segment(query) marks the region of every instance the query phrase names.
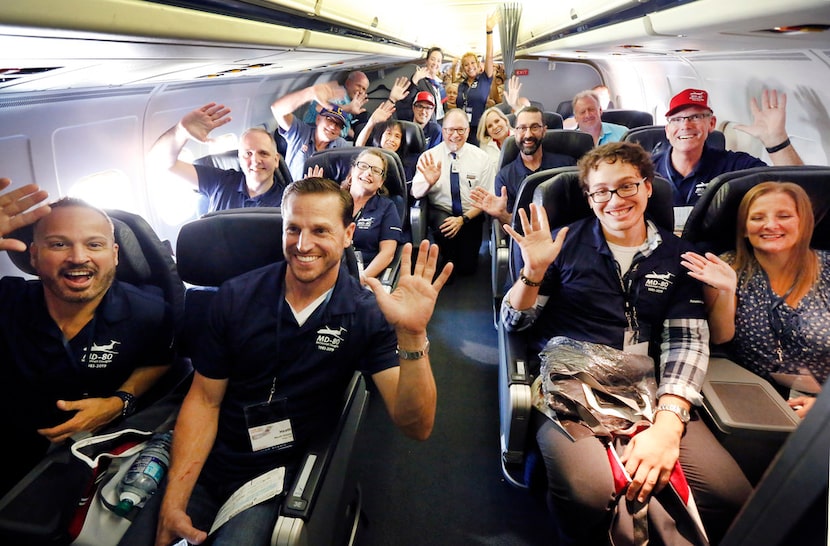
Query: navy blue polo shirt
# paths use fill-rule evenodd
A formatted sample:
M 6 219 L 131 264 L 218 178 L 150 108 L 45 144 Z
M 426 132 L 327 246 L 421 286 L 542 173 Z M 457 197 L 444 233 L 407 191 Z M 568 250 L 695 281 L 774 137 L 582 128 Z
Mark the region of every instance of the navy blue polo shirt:
M 768 166 L 765 162 L 747 153 L 716 149 L 704 144 L 701 160 L 687 177 L 682 177 L 675 169 L 671 163 L 672 146 L 665 146 L 655 153 L 652 158 L 656 173 L 670 181 L 673 188 L 674 207 L 693 205 L 703 193 L 708 183 L 720 174 L 757 167 Z
M 425 149 L 429 149 L 434 147 L 441 143 L 443 139 L 442 130 L 441 126 L 437 122 L 430 120 L 423 129 L 425 140 Z
M 494 191 L 495 195 L 500 196 L 502 187 L 507 187 L 507 210 L 510 212 L 514 211 L 515 203 L 520 185 L 528 175 L 532 174 L 539 171 L 558 167 L 575 165 L 577 161 L 571 156 L 560 154 L 547 152 L 543 152 L 542 159 L 539 169 L 533 171 L 526 167 L 521 158 L 521 155 L 517 156 L 514 160 L 503 167 L 496 175 L 494 186 Z
M 355 220 L 356 227 L 353 238 L 355 249 L 361 252 L 364 265 L 368 265 L 379 252 L 380 241 L 391 240 L 401 243 L 402 232 L 400 216 L 394 202 L 387 198 L 379 195 L 374 195 L 361 210 Z
M 285 159 L 292 176 L 292 180 L 300 180 L 306 178 L 306 162 L 316 151 L 315 137 L 316 125 L 306 125 L 299 117 L 294 116 L 291 125 L 288 130 L 279 129 L 279 133 L 286 141 L 287 146 Z M 330 149 L 348 146 L 350 145 L 343 137 L 338 137 L 327 144 L 326 149 Z
M 255 207 L 280 207 L 284 186 L 275 174 L 271 188 L 263 194 L 253 197 L 248 196 L 245 176 L 241 171 L 233 170 L 223 170 L 208 166 L 202 166 L 194 165 L 198 175 L 199 192 L 209 198 L 209 211 L 213 211 L 229 209 Z
M 489 96 L 493 79 L 486 74 L 486 72 L 481 72 L 474 80 L 472 85 L 468 84 L 466 77 L 459 83 L 458 90 L 457 103 L 458 107 L 472 114 L 470 121 L 471 127 L 477 127 L 480 119 L 486 107 L 486 103 Z
M 541 351 L 546 341 L 559 334 L 578 340 L 603 344 L 622 350 L 625 330 L 628 326 L 625 311 L 627 299 L 634 311 L 641 341 L 658 341 L 665 319 L 705 318 L 701 284 L 687 275 L 685 269 L 680 265 L 682 253 L 695 248 L 662 228 L 657 228 L 662 241 L 649 256 L 637 255 L 629 270 L 622 279 L 619 274 L 617 264 L 605 239 L 598 218 L 590 217 L 571 224 L 560 253 L 547 271 L 539 295 L 551 297 L 532 327 L 531 339 L 536 340 L 535 348 Z
M 0 299 L 3 309 L 0 319 L 0 363 L 3 380 L 0 386 L 0 403 L 6 412 L 12 407 L 15 424 L 22 429 L 34 429 L 54 426 L 67 420 L 71 415 L 56 408 L 55 403 L 58 399 L 75 400 L 90 397 L 111 397 L 137 367 L 171 365 L 173 358 L 172 345 L 174 330 L 171 310 L 161 296 L 116 280 L 104 296 L 93 319 L 65 346 L 63 334 L 48 313 L 40 281 L 6 276 L 0 280 Z
M 209 486 L 228 493 L 245 481 L 280 465 L 294 466 L 303 452 L 302 447 L 314 431 L 337 420 L 344 390 L 356 369 L 370 375 L 398 365 L 395 333 L 382 314 L 373 295 L 342 267 L 330 297 L 307 320 L 303 326 L 298 325 L 284 297 L 285 262 L 279 262 L 250 272 L 225 282 L 216 295 L 209 314 L 209 323 L 193 358 L 194 369 L 208 378 L 229 380 L 220 411 L 217 438 L 201 478 Z M 252 451 L 244 413 L 245 407 L 266 402 L 273 384 L 276 390 L 274 398 L 286 398 L 285 409 L 291 420 L 296 445 L 290 449 Z

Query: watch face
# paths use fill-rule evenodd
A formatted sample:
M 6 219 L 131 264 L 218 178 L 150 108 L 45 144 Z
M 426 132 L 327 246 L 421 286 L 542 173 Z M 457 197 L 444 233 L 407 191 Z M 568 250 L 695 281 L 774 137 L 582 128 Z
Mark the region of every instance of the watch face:
M 132 415 L 135 411 L 135 397 L 131 394 L 124 391 L 118 391 L 115 395 L 119 397 L 123 401 L 124 405 L 121 414 L 125 417 Z

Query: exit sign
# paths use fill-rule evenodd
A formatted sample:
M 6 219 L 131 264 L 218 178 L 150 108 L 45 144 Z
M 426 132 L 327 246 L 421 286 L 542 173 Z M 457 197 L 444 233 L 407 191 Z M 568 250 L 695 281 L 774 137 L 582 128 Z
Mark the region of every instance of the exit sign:
M 527 76 L 529 73 L 529 69 L 525 68 L 526 69 L 516 69 L 513 73 L 517 76 Z

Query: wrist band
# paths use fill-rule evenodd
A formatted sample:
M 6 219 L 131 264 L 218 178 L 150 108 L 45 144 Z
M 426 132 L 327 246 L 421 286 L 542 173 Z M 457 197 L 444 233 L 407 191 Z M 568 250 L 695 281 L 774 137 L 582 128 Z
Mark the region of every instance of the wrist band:
M 521 269 L 520 270 L 520 278 L 521 282 L 530 287 L 540 287 L 542 283 L 541 281 L 537 282 L 532 281 L 525 276 L 523 272 L 523 268 Z
M 491 30 L 489 30 L 485 32 L 487 33 L 485 34 L 489 35 L 493 34 L 493 31 Z
M 765 148 L 767 152 L 768 153 L 772 154 L 782 150 L 787 147 L 790 146 L 791 143 L 789 138 L 786 139 L 781 143 L 775 146 Z

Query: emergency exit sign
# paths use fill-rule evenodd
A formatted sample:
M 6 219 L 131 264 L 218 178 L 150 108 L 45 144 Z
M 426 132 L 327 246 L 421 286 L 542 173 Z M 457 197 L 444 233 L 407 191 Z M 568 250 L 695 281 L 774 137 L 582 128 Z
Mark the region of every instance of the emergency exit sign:
M 529 69 L 525 68 L 526 69 L 516 69 L 513 73 L 517 76 L 527 76 L 529 73 Z

